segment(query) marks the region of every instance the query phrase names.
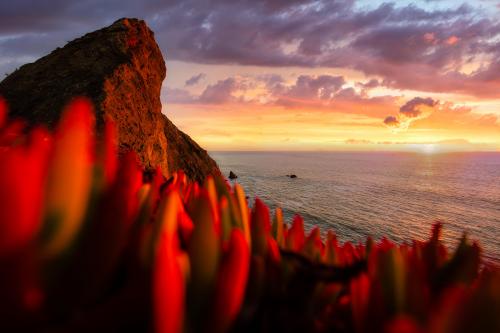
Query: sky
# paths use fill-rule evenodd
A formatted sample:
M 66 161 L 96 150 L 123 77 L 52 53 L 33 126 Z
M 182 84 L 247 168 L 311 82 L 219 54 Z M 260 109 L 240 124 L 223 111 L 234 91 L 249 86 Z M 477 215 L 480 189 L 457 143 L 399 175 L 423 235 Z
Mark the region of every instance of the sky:
M 122 17 L 136 17 L 145 20 L 154 32 L 167 64 L 167 76 L 162 89 L 162 111 L 179 127 L 209 151 L 234 150 L 416 151 L 427 153 L 453 151 L 500 151 L 500 0 L 453 1 L 445 0 L 400 1 L 308 0 L 188 0 L 180 1 L 158 0 L 135 1 L 123 0 L 45 0 L 0 1 L 0 74 L 10 73 L 23 64 L 33 61 L 83 34 L 108 25 Z

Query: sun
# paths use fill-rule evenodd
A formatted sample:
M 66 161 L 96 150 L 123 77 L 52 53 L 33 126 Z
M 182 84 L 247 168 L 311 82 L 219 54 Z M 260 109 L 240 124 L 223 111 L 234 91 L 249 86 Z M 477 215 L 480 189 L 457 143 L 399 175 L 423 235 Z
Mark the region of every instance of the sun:
M 423 144 L 421 148 L 422 153 L 427 154 L 433 154 L 437 152 L 438 150 L 438 148 L 436 144 Z
M 421 144 L 414 144 L 410 146 L 413 151 L 423 154 L 428 155 L 437 154 L 440 150 L 440 148 L 438 144 L 430 143 L 423 143 Z

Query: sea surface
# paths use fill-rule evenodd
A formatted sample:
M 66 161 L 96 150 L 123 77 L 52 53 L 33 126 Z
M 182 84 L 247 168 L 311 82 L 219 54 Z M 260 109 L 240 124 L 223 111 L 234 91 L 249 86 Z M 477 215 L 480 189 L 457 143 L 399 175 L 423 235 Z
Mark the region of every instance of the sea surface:
M 500 263 L 500 153 L 449 153 L 445 154 L 346 152 L 210 152 L 211 156 L 216 160 L 226 178 L 231 170 L 237 174 L 237 182 L 243 186 L 251 202 L 256 195 L 273 208 L 277 206 L 282 207 L 286 220 L 290 223 L 294 214 L 301 214 L 307 227 L 320 226 L 322 230 L 333 229 L 341 241 L 363 242 L 369 234 L 377 240 L 384 236 L 398 243 L 409 242 L 413 239 L 423 240 L 428 238 L 433 223 L 438 220 L 444 223 L 443 241 L 451 250 L 456 246 L 463 232 L 467 232 L 471 239 L 479 241 L 487 261 Z M 288 178 L 289 173 L 297 175 L 296 179 Z

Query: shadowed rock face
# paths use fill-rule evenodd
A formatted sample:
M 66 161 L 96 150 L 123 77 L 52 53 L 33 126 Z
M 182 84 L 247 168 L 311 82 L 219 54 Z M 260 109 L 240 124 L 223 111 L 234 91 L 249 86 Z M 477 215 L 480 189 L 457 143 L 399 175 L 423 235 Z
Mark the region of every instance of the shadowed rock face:
M 64 107 L 74 96 L 86 96 L 94 102 L 98 133 L 102 128 L 104 119 L 110 119 L 115 122 L 117 128 L 120 154 L 130 149 L 136 151 L 143 166 L 148 169 L 158 166 L 165 175 L 182 168 L 191 180 L 202 181 L 208 174 L 219 173 L 217 165 L 202 148 L 187 135 L 179 130 L 161 112 L 160 89 L 166 74 L 166 68 L 160 49 L 155 41 L 153 33 L 142 20 L 132 19 L 120 19 L 108 27 L 88 34 L 72 41 L 35 62 L 23 66 L 0 82 L 0 95 L 6 99 L 9 105 L 9 118 L 24 118 L 29 125 L 44 124 L 51 129 L 57 124 Z

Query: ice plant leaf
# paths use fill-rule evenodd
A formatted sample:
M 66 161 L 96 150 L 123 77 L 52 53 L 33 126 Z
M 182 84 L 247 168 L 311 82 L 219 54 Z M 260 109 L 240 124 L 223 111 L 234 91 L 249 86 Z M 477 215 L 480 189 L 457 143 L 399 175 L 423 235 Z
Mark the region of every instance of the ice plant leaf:
M 357 277 L 350 281 L 351 308 L 355 327 L 358 332 L 363 332 L 365 329 L 367 324 L 366 321 L 367 316 L 366 313 L 368 305 L 370 292 L 370 281 L 368 276 L 364 272 Z
M 46 190 L 46 210 L 45 214 L 47 223 L 44 240 L 44 254 L 48 257 L 53 257 L 66 248 L 72 241 L 78 232 L 86 212 L 92 173 L 92 159 L 93 130 L 94 120 L 91 102 L 86 99 L 79 98 L 70 103 L 64 114 L 56 132 L 54 146 L 49 167 L 49 172 Z
M 151 194 L 152 188 L 151 184 L 147 183 L 146 184 L 142 184 L 139 190 L 137 195 L 138 199 L 138 206 L 141 207 L 141 211 L 142 210 L 146 208 L 144 206 L 149 204 L 148 199 L 149 198 Z
M 406 297 L 405 289 L 406 275 L 406 267 L 400 249 L 394 246 L 393 246 L 387 250 L 383 249 L 378 251 L 377 258 L 377 272 L 379 281 L 381 282 L 382 290 L 386 305 L 390 314 L 400 313 L 404 308 Z
M 480 263 L 480 250 L 477 244 L 470 244 L 470 243 L 466 235 L 463 235 L 455 252 L 450 260 L 448 261 L 437 270 L 433 287 L 438 291 L 442 290 L 445 286 L 459 282 L 461 283 L 470 284 L 476 278 L 479 271 Z
M 214 180 L 212 176 L 208 176 L 205 182 L 205 188 L 207 191 L 214 214 L 214 222 L 216 231 L 219 236 L 221 233 L 220 219 L 218 205 L 218 200 L 216 188 Z
M 273 220 L 272 229 L 273 236 L 277 243 L 280 247 L 284 247 L 285 243 L 284 233 L 283 226 L 283 224 L 284 226 L 282 209 L 278 207 L 277 207 L 275 211 L 275 215 Z
M 156 219 L 155 227 L 151 244 L 154 253 L 161 237 L 167 237 L 169 242 L 177 242 L 178 220 L 179 213 L 183 210 L 183 205 L 178 192 L 176 191 L 170 191 L 160 202 Z
M 274 238 L 269 235 L 267 237 L 267 255 L 270 260 L 274 263 L 277 264 L 281 261 L 281 257 L 280 250 L 278 244 Z
M 158 247 L 156 253 L 154 264 L 153 283 L 153 292 L 154 318 L 155 332 L 160 333 L 179 333 L 183 331 L 185 292 L 185 283 L 183 274 L 178 259 L 178 250 L 174 244 L 174 240 L 169 233 L 168 228 L 164 228 L 161 233 Z
M 179 211 L 178 216 L 179 236 L 183 244 L 189 244 L 194 229 L 194 225 L 191 219 L 187 213 L 183 210 L 183 209 Z
M 41 227 L 42 217 L 43 189 L 45 185 L 48 157 L 50 146 L 50 138 L 48 133 L 41 129 L 36 129 L 30 134 L 29 142 L 25 145 L 5 148 L 0 151 L 0 255 L 21 248 L 34 239 Z
M 223 196 L 224 197 L 221 197 L 219 205 L 218 204 L 219 209 L 219 213 L 221 224 L 221 239 L 224 241 L 228 240 L 230 236 L 232 228 L 231 218 L 231 214 L 227 197 Z
M 83 236 L 79 242 L 78 255 L 72 259 L 73 271 L 76 272 L 80 269 L 89 272 L 86 276 L 76 274 L 76 286 L 81 285 L 74 294 L 81 294 L 81 301 L 86 304 L 96 300 L 110 281 L 111 277 L 117 266 L 130 236 L 130 231 L 138 213 L 138 194 L 142 181 L 142 173 L 139 167 L 135 153 L 129 152 L 123 158 L 114 183 L 103 195 L 93 220 L 87 223 Z
M 256 255 L 260 255 L 265 257 L 267 253 L 267 237 L 270 233 L 270 221 L 269 210 L 267 207 L 260 199 L 256 198 L 251 214 L 251 229 L 252 249 L 252 253 Z
M 139 165 L 136 154 L 132 152 L 129 152 L 124 155 L 117 173 L 115 181 L 104 196 L 102 202 L 103 205 L 100 210 L 99 219 L 103 221 L 115 220 L 116 228 L 119 229 L 129 227 L 133 222 L 138 212 L 139 196 L 139 191 L 142 184 L 142 172 Z
M 293 221 L 292 227 L 288 231 L 286 241 L 286 245 L 287 249 L 298 252 L 302 250 L 305 240 L 304 227 L 304 223 L 302 219 L 299 215 L 295 215 Z
M 214 313 L 212 318 L 213 332 L 226 332 L 239 313 L 245 293 L 249 270 L 250 260 L 250 252 L 247 243 L 241 230 L 237 229 L 233 229 L 231 233 L 227 250 L 223 257 L 217 279 L 217 283 L 215 289 L 215 296 L 213 310 Z
M 336 236 L 330 229 L 327 234 L 327 237 L 325 245 L 324 261 L 326 264 L 335 265 L 339 264 L 338 245 Z
M 207 302 L 215 282 L 219 263 L 220 241 L 215 229 L 213 210 L 207 192 L 201 191 L 199 196 L 193 199 L 188 208 L 189 214 L 194 224 L 194 229 L 188 247 L 188 252 L 191 264 L 191 279 L 189 285 L 188 301 L 189 305 L 191 318 L 197 318 L 207 305 Z
M 305 242 L 304 247 L 302 251 L 310 260 L 319 262 L 321 261 L 323 250 L 323 244 L 320 235 L 320 229 L 316 227 L 311 230 L 310 234 L 307 238 Z
M 237 203 L 239 208 L 242 226 L 243 228 L 243 232 L 248 243 L 251 247 L 252 242 L 251 241 L 251 236 L 249 218 L 249 214 L 248 207 L 244 192 L 239 184 L 235 184 L 234 189 L 235 194 L 237 199 Z
M 178 224 L 178 214 L 183 210 L 181 198 L 176 190 L 170 192 L 161 200 L 156 223 L 157 228 L 156 235 L 153 239 L 154 264 L 153 287 L 153 295 L 155 326 L 156 332 L 169 333 L 182 332 L 184 317 L 185 291 L 185 282 L 183 269 L 180 264 L 183 260 L 183 256 L 179 249 L 179 244 L 177 236 Z

